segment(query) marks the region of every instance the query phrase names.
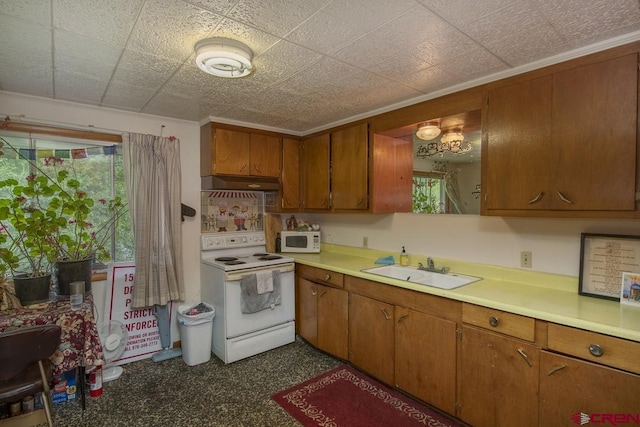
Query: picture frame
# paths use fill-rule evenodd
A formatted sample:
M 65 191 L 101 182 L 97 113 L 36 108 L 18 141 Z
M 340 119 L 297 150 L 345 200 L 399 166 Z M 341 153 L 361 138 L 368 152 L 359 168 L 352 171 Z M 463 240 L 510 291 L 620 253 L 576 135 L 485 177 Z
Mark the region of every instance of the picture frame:
M 590 233 L 581 233 L 579 284 L 579 294 L 587 296 L 611 300 L 620 302 L 623 273 L 633 273 L 640 274 L 640 236 Z

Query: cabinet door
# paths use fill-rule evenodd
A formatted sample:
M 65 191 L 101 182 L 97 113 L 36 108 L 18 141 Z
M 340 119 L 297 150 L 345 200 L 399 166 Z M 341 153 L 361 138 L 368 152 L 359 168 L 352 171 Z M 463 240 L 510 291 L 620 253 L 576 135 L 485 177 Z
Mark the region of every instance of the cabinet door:
M 580 425 L 580 414 L 585 414 L 591 417 L 593 422 L 605 422 L 608 417 L 618 416 L 622 417 L 632 414 L 637 418 L 638 398 L 640 391 L 640 376 L 600 365 L 548 352 L 542 350 L 540 364 L 540 425 L 547 427 Z M 626 425 L 629 420 L 618 419 L 618 423 Z
M 553 77 L 553 145 L 551 151 L 552 180 L 555 187 L 551 195 L 556 209 L 571 210 L 634 210 L 635 206 L 637 109 L 638 91 L 637 79 L 638 63 L 637 54 L 633 54 L 557 73 Z
M 329 177 L 330 169 L 330 135 L 326 134 L 303 141 L 303 158 L 302 169 L 304 184 L 304 209 L 315 210 L 328 210 L 331 208 L 330 203 L 330 181 Z
M 551 75 L 495 89 L 488 94 L 487 117 L 488 140 L 486 162 L 483 166 L 486 170 L 486 193 L 485 206 L 487 210 L 498 209 L 548 209 L 550 197 L 549 168 L 552 154 L 551 139 L 551 112 L 552 80 Z
M 399 388 L 420 399 L 450 414 L 455 415 L 456 381 L 456 353 L 457 343 L 455 322 L 442 319 L 402 307 L 395 307 L 395 385 Z
M 222 129 L 215 129 L 214 140 L 214 174 L 241 175 L 250 175 L 249 163 L 250 157 L 250 134 L 248 133 Z
M 285 138 L 282 142 L 283 143 L 282 150 L 282 196 L 281 205 L 282 209 L 300 209 L 301 205 L 300 165 L 300 153 L 301 145 L 300 141 Z
M 460 367 L 458 375 L 459 418 L 476 427 L 485 427 L 538 426 L 539 369 L 540 349 L 528 343 L 464 325 L 462 329 L 460 356 Z
M 318 285 L 303 278 L 297 276 L 296 281 L 297 285 L 296 298 L 297 302 L 296 307 L 296 329 L 298 334 L 312 345 L 317 347 L 318 343 L 318 332 L 317 321 L 318 317 L 317 294 L 317 289 Z
M 251 170 L 250 174 L 254 176 L 276 177 L 280 177 L 281 169 L 281 162 L 282 146 L 281 139 L 277 137 L 257 134 L 250 134 L 251 145 L 250 150 Z
M 372 170 L 370 176 L 370 186 L 371 212 L 377 213 L 412 212 L 412 193 L 413 161 L 412 142 L 384 135 L 373 134 L 372 147 Z
M 321 285 L 317 285 L 317 299 L 318 309 L 317 328 L 318 332 L 317 339 L 317 347 L 322 350 L 339 358 L 347 360 L 348 354 L 348 292 L 342 289 L 337 289 Z
M 388 384 L 394 384 L 394 306 L 366 297 L 352 293 L 349 310 L 349 328 L 350 346 L 349 359 L 351 363 Z
M 337 131 L 331 134 L 331 182 L 332 204 L 334 209 L 357 210 L 363 210 L 368 208 L 368 126 L 365 122 L 361 124 Z

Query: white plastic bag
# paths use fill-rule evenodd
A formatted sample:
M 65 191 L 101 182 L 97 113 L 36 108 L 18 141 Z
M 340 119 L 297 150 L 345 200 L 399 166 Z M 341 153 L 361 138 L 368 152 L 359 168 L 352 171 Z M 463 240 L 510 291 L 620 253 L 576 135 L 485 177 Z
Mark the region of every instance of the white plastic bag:
M 193 326 L 202 324 L 213 321 L 215 314 L 215 308 L 206 303 L 202 302 L 196 305 L 184 305 L 178 307 L 178 319 L 181 324 L 187 326 Z M 202 311 L 205 310 L 209 311 Z

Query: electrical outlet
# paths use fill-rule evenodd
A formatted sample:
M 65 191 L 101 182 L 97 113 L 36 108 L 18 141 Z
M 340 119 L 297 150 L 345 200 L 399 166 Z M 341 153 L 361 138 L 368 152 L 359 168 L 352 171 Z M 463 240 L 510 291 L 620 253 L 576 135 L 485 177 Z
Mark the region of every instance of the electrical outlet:
M 521 267 L 524 268 L 532 268 L 532 252 L 530 251 L 521 251 Z
M 366 236 L 363 237 L 362 247 L 364 248 L 368 248 L 368 237 Z

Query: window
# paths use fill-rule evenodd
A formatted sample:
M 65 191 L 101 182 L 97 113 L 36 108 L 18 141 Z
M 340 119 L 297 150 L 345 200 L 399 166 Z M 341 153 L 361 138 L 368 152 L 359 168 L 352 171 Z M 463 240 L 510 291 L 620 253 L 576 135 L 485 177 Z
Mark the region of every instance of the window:
M 2 130 L 0 136 L 13 146 L 23 150 L 26 156 L 33 156 L 44 165 L 49 158 L 54 157 L 63 160 L 56 164 L 56 168 L 72 171 L 80 182 L 80 188 L 84 191 L 95 201 L 102 199 L 109 200 L 117 196 L 126 201 L 126 192 L 121 145 L 108 142 L 75 138 L 43 135 L 27 135 Z M 110 252 L 112 261 L 128 261 L 134 259 L 134 241 L 130 218 L 127 213 L 118 223 L 117 228 L 112 234 Z M 0 154 L 0 175 L 5 179 L 13 177 L 20 182 L 25 181 L 27 176 L 38 171 L 29 171 L 29 162 L 11 155 L 7 149 L 4 154 Z M 106 222 L 100 218 L 106 218 L 109 214 L 108 206 L 96 203 L 91 213 L 91 221 L 97 224 Z
M 447 212 L 445 191 L 444 190 L 444 175 L 433 172 L 424 172 L 414 171 L 413 180 L 413 205 L 412 212 L 417 213 L 438 214 Z

